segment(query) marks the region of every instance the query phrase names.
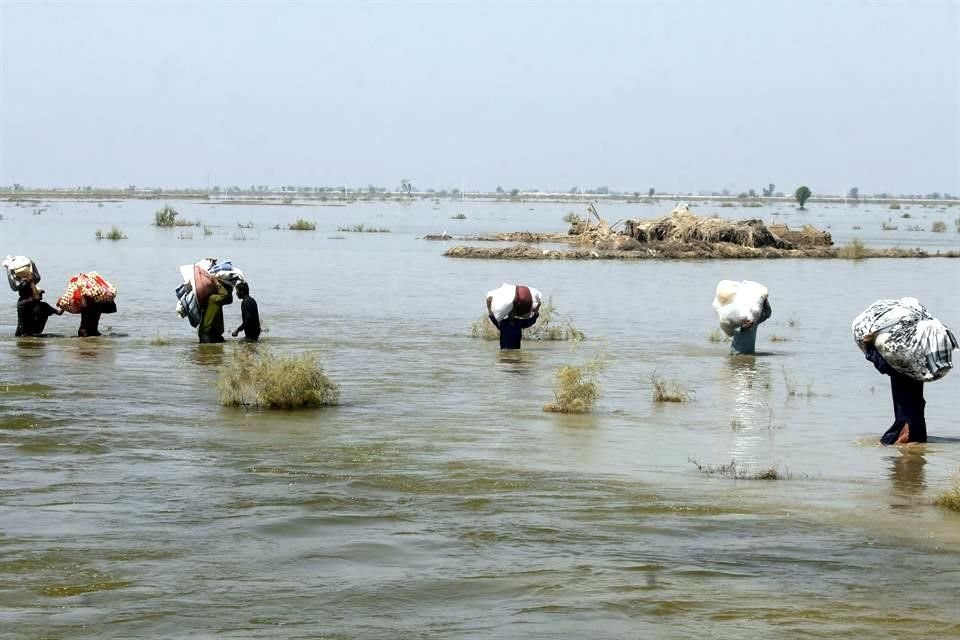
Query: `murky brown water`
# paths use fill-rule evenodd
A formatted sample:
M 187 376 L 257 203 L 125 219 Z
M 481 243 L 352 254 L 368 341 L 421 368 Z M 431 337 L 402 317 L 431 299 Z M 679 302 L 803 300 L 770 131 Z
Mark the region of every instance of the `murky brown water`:
M 907 452 L 873 446 L 891 418 L 888 384 L 858 353 L 849 334 L 850 319 L 876 298 L 915 294 L 946 323 L 959 328 L 958 261 L 618 263 L 473 262 L 442 259 L 443 245 L 416 239 L 423 234 L 559 228 L 569 205 L 460 203 L 331 207 L 250 207 L 176 203 L 186 217 L 211 224 L 212 236 L 151 228 L 156 202 L 54 203 L 41 215 L 3 203 L 0 252 L 35 256 L 51 295 L 75 271 L 97 269 L 120 285 L 119 314 L 103 319 L 115 335 L 98 339 L 14 339 L 14 295 L 8 292 L 0 316 L 0 636 L 15 638 L 138 637 L 430 638 L 547 637 L 948 637 L 960 634 L 960 517 L 930 504 L 960 464 L 960 373 L 928 386 L 928 425 L 934 442 Z M 342 389 L 343 406 L 302 412 L 241 412 L 216 405 L 217 367 L 234 346 L 199 347 L 190 326 L 173 313 L 177 265 L 205 255 L 229 257 L 248 272 L 275 351 L 316 350 Z M 495 345 L 468 338 L 486 291 L 504 281 L 524 281 L 543 289 L 590 337 L 582 345 L 527 343 L 521 354 L 501 355 Z M 774 317 L 760 329 L 761 357 L 732 359 L 706 336 L 715 327 L 710 301 L 720 278 L 752 278 L 770 286 Z M 586 360 L 601 351 L 610 356 L 596 413 L 573 417 L 542 413 L 556 367 Z M 813 208 L 804 220 L 830 225 L 841 243 L 868 225 L 888 244 L 958 248 L 960 235 L 878 231 L 888 210 Z M 690 461 L 774 466 L 791 477 L 781 481 L 736 481 L 701 475 Z M 696 395 L 688 405 L 653 405 L 649 377 L 653 370 L 685 383 Z M 338 234 L 336 227 L 356 223 L 392 228 L 390 234 Z M 94 230 L 117 224 L 130 238 L 116 243 L 94 240 Z M 610 207 L 608 219 L 666 211 L 663 207 Z M 317 220 L 317 232 L 272 231 L 298 217 Z M 797 222 L 803 216 L 785 208 L 739 212 Z M 48 330 L 72 337 L 79 320 L 52 317 Z M 913 214 L 951 221 L 960 211 L 918 210 Z M 227 309 L 227 325 L 239 323 L 236 305 Z

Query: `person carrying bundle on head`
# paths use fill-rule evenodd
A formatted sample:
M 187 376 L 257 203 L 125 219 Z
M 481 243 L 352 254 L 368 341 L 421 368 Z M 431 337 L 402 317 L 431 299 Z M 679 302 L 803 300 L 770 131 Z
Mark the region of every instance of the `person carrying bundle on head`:
M 514 349 L 521 349 L 522 331 L 534 325 L 539 317 L 539 310 L 542 301 L 542 297 L 539 291 L 522 285 L 512 286 L 513 292 L 509 304 L 505 303 L 504 295 L 509 296 L 511 285 L 504 285 L 499 289 L 490 292 L 486 299 L 486 303 L 489 320 L 499 330 L 500 336 L 499 341 L 501 350 Z
M 37 336 L 43 334 L 48 318 L 52 315 L 63 315 L 63 310 L 52 306 L 43 300 L 44 289 L 38 289 L 33 281 L 22 281 L 18 287 L 19 299 L 17 305 L 18 324 L 14 336 Z
M 219 279 L 214 277 L 213 281 L 215 289 L 207 298 L 201 309 L 201 319 L 198 329 L 199 343 L 224 343 L 224 329 L 223 306 L 233 303 L 233 297 L 231 288 Z
M 751 281 L 741 281 L 722 280 L 717 286 L 713 306 L 717 314 L 721 329 L 732 338 L 730 355 L 755 355 L 757 331 L 759 325 L 771 317 L 772 309 L 768 299 L 768 290 L 761 284 Z

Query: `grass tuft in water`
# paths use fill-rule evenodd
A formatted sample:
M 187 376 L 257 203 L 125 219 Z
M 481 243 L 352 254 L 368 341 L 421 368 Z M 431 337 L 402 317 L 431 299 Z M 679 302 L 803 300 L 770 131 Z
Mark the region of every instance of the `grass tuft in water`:
M 157 336 L 151 340 L 149 344 L 152 346 L 159 347 L 168 346 L 172 343 L 170 339 L 166 337 L 162 337 L 158 334 Z
M 598 375 L 603 366 L 603 360 L 599 357 L 580 366 L 566 365 L 559 368 L 555 373 L 553 388 L 555 401 L 544 406 L 542 410 L 546 412 L 576 414 L 582 414 L 590 412 L 593 408 L 600 395 L 600 389 Z
M 464 220 L 468 217 L 463 213 L 461 212 L 451 216 L 451 219 L 458 220 Z
M 786 471 L 781 471 L 775 466 L 756 468 L 745 465 L 738 464 L 733 459 L 729 464 L 715 465 L 702 464 L 694 458 L 688 458 L 688 462 L 694 465 L 700 473 L 710 476 L 719 476 L 724 478 L 742 480 L 783 480 L 791 478 L 791 474 Z
M 688 402 L 692 396 L 692 392 L 687 389 L 679 382 L 657 375 L 656 371 L 652 371 L 650 378 L 653 392 L 653 402 L 672 402 L 679 403 Z
M 860 239 L 851 239 L 848 243 L 837 249 L 837 256 L 841 258 L 857 260 L 869 257 L 870 251 Z
M 721 329 L 715 328 L 707 335 L 708 341 L 715 343 L 720 343 L 727 342 L 732 339 L 724 333 Z
M 788 337 L 776 334 L 772 334 L 769 338 L 771 342 L 786 342 L 792 339 Z
M 960 470 L 954 476 L 952 480 L 952 485 L 942 493 L 938 495 L 933 504 L 945 509 L 956 512 L 960 512 Z
M 945 222 L 941 221 L 934 221 L 931 227 L 931 231 L 935 233 L 942 233 L 947 230 L 947 226 Z
M 195 223 L 177 218 L 179 214 L 173 206 L 166 204 L 155 212 L 155 227 L 194 226 Z
M 235 350 L 232 359 L 221 370 L 218 386 L 221 404 L 225 406 L 237 406 L 276 409 L 291 409 L 335 405 L 339 399 L 339 386 L 326 375 L 313 354 L 276 356 L 261 347 L 257 350 L 241 347 Z
M 118 240 L 127 239 L 127 237 L 118 227 L 114 226 L 111 230 L 105 233 L 98 229 L 95 234 L 96 240 Z
M 288 229 L 298 231 L 316 231 L 316 223 L 308 221 L 302 218 L 298 218 L 295 222 L 288 224 Z
M 579 342 L 585 340 L 585 334 L 573 324 L 573 320 L 558 313 L 551 297 L 540 306 L 538 321 L 532 327 L 523 330 L 524 339 L 539 341 L 568 341 Z M 480 318 L 471 324 L 471 337 L 487 340 L 499 340 L 499 332 L 489 320 L 488 316 L 485 312 Z

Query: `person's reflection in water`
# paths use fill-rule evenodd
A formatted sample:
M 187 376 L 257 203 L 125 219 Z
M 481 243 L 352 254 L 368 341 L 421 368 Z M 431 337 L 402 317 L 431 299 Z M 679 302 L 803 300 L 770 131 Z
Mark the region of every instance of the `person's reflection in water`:
M 720 382 L 721 386 L 732 394 L 730 410 L 730 422 L 733 438 L 729 454 L 739 462 L 756 462 L 759 458 L 757 450 L 764 436 L 768 436 L 771 417 L 769 399 L 771 391 L 771 370 L 769 364 L 751 357 L 734 357 L 726 361 L 722 372 L 724 376 Z
M 523 376 L 529 376 L 532 372 L 532 365 L 534 358 L 527 352 L 511 349 L 498 351 L 497 363 L 498 365 L 497 370 L 507 373 Z
M 916 496 L 922 493 L 926 486 L 924 466 L 926 465 L 926 460 L 922 452 L 914 448 L 901 450 L 898 455 L 890 457 L 890 475 L 895 495 L 910 497 Z

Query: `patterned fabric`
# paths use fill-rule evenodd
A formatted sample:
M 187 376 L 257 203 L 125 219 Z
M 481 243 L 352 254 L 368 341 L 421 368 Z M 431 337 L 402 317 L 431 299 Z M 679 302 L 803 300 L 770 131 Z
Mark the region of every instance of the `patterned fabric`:
M 908 297 L 899 300 L 885 299 L 876 301 L 853 320 L 852 329 L 854 339 L 860 349 L 866 353 L 865 335 L 873 335 L 875 348 L 889 365 L 902 374 L 919 381 L 931 381 L 940 379 L 947 374 L 952 367 L 952 351 L 958 348 L 958 342 L 953 333 L 937 319 L 933 318 L 917 299 Z
M 82 309 L 84 296 L 95 302 L 105 303 L 114 301 L 117 291 L 116 287 L 94 271 L 86 273 L 80 273 L 70 278 L 66 290 L 57 302 L 57 306 L 70 313 L 80 313 Z

